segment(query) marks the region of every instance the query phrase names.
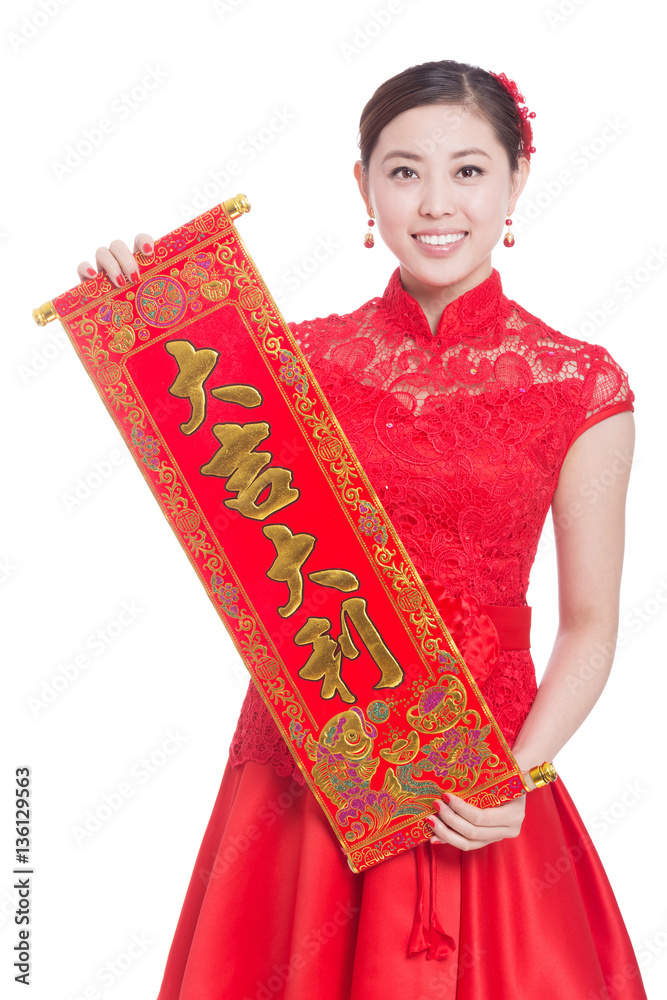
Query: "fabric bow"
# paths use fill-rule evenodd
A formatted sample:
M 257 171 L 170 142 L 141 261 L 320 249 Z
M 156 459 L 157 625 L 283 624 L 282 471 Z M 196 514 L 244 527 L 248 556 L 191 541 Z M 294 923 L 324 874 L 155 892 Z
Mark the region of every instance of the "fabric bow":
M 444 586 L 427 575 L 423 575 L 422 580 L 428 591 L 453 640 L 475 681 L 479 685 L 483 684 L 498 662 L 500 647 L 498 632 L 490 617 L 482 611 L 482 604 L 470 591 L 463 589 L 456 595 L 447 592 Z

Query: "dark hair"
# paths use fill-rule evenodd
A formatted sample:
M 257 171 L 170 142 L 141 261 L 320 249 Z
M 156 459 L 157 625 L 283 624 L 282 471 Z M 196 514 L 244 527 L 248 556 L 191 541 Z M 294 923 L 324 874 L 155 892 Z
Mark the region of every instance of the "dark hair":
M 367 171 L 371 154 L 384 127 L 402 112 L 421 106 L 435 104 L 452 104 L 467 107 L 485 121 L 493 130 L 496 137 L 507 153 L 511 171 L 516 171 L 519 156 L 523 154 L 522 137 L 522 119 L 513 97 L 495 77 L 480 67 L 448 60 L 442 60 L 412 66 L 383 83 L 375 92 L 363 109 L 360 121 L 359 145 L 363 167 Z

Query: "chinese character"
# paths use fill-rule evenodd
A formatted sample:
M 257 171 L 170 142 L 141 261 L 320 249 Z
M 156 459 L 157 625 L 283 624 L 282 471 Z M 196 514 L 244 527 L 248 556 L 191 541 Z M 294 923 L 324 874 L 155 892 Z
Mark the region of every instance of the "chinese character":
M 242 425 L 231 423 L 215 424 L 212 429 L 221 446 L 211 460 L 199 470 L 203 474 L 224 478 L 226 489 L 237 494 L 237 498 L 224 501 L 225 505 L 238 511 L 245 517 L 262 520 L 296 501 L 300 495 L 299 490 L 291 487 L 292 471 L 281 467 L 266 468 L 272 457 L 271 452 L 255 452 L 255 448 L 269 436 L 270 428 L 267 422 L 256 422 Z M 268 494 L 263 500 L 259 499 L 268 487 Z
M 312 653 L 299 672 L 299 676 L 308 680 L 323 680 L 321 698 L 330 699 L 338 692 L 344 702 L 350 703 L 357 700 L 343 680 L 341 674 L 341 661 L 343 655 L 350 659 L 356 659 L 360 652 L 352 641 L 347 618 L 352 622 L 369 653 L 381 672 L 381 679 L 374 685 L 374 689 L 398 687 L 403 682 L 404 672 L 387 647 L 368 615 L 367 602 L 364 598 L 355 597 L 346 599 L 341 606 L 341 633 L 335 642 L 328 633 L 332 623 L 326 618 L 309 618 L 293 639 L 297 645 L 313 645 Z

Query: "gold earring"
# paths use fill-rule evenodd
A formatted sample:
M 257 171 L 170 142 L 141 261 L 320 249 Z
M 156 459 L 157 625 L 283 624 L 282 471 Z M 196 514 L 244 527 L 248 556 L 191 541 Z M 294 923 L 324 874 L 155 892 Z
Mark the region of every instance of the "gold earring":
M 367 248 L 372 248 L 374 245 L 374 238 L 372 233 L 369 227 L 369 230 L 366 234 L 364 240 L 364 246 Z M 372 228 L 375 224 L 374 219 L 374 212 L 372 208 L 370 210 L 370 216 L 368 220 L 368 226 Z

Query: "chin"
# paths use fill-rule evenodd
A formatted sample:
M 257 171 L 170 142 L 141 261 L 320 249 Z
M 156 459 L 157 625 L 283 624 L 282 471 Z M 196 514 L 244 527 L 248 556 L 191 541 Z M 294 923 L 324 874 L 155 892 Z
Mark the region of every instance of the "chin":
M 420 262 L 411 266 L 410 262 L 406 262 L 402 265 L 414 280 L 424 285 L 439 287 L 456 284 L 462 282 L 480 268 L 483 261 L 478 261 L 472 264 L 465 261 L 445 260 L 436 260 L 426 263 Z

